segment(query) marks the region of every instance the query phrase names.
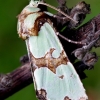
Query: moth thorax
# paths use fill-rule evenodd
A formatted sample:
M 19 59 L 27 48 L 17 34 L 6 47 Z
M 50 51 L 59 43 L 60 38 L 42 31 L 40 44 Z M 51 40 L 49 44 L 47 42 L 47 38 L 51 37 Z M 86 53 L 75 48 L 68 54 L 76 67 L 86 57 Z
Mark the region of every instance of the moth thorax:
M 46 22 L 47 22 L 48 16 L 42 12 L 33 12 L 35 13 L 30 13 L 26 15 L 25 14 L 24 12 L 24 16 L 26 17 L 23 17 L 23 14 L 20 14 L 19 20 L 18 23 L 18 29 L 19 37 L 20 37 L 25 40 L 26 39 L 31 36 L 38 36 L 38 34 L 40 30 L 42 25 Z M 34 17 L 34 21 L 33 19 Z M 22 19 L 24 20 L 21 20 Z

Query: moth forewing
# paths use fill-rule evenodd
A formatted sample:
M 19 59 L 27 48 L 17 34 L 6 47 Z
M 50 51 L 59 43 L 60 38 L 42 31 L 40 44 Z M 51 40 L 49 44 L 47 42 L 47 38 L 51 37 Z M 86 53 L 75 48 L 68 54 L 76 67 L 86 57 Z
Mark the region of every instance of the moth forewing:
M 56 34 L 56 31 L 54 27 L 53 28 L 53 24 L 47 16 L 41 16 L 46 14 L 42 13 L 44 12 L 40 12 L 36 11 L 36 6 L 34 6 L 36 12 L 33 11 L 33 12 L 27 14 L 25 11 L 22 11 L 18 18 L 18 30 L 19 36 L 23 39 L 25 39 L 28 53 L 30 60 L 33 78 L 34 83 L 37 97 L 39 100 L 43 99 L 44 100 L 87 100 L 88 97 L 87 96 L 85 92 L 85 90 L 81 81 L 73 66 L 70 62 Z
M 73 66 L 68 59 L 66 54 L 65 53 L 59 40 L 55 33 L 55 32 L 50 24 L 51 23 L 46 22 L 41 28 L 39 32 L 38 36 L 33 36 L 28 39 L 28 41 L 29 41 L 27 46 L 29 47 L 30 56 L 32 65 L 33 65 L 34 72 L 33 72 L 36 85 L 36 90 L 38 93 L 38 97 L 39 97 L 44 94 L 45 94 L 44 98 L 48 100 L 58 100 L 59 97 L 59 100 L 63 100 L 68 97 L 69 99 L 67 100 L 82 100 L 80 99 L 86 100 L 87 98 L 86 94 L 85 93 L 85 89 L 84 89 L 82 84 Z

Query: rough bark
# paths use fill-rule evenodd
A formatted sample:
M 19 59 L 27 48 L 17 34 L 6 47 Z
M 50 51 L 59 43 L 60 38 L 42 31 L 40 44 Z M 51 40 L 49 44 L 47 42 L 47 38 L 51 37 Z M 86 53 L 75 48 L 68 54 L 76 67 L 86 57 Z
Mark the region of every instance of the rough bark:
M 0 82 L 1 80 L 0 84 L 1 82 L 0 86 L 1 84 L 0 89 L 0 100 L 3 100 L 12 95 L 16 92 L 27 86 L 32 83 L 32 80 L 30 67 L 30 63 L 29 62 L 27 63 L 26 64 L 21 66 L 15 70 L 10 73 L 6 74 L 8 75 L 2 75 L 0 78 L 1 78 Z

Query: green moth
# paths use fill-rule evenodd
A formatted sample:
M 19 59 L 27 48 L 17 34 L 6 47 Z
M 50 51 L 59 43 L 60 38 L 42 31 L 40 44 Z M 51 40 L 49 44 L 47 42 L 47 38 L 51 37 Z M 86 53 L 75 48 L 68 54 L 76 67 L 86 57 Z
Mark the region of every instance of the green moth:
M 69 60 L 58 38 L 57 34 L 57 30 L 54 28 L 53 23 L 50 19 L 48 15 L 38 7 L 39 3 L 44 3 L 40 0 L 36 0 L 38 1 L 32 0 L 31 0 L 28 6 L 25 7 L 22 11 L 18 17 L 18 33 L 21 38 L 25 40 L 27 48 L 28 54 L 30 60 L 32 72 L 32 74 L 34 85 L 36 91 L 36 95 L 38 99 L 39 100 L 87 100 L 88 98 L 85 92 L 85 90 L 78 75 L 75 70 L 74 67 Z

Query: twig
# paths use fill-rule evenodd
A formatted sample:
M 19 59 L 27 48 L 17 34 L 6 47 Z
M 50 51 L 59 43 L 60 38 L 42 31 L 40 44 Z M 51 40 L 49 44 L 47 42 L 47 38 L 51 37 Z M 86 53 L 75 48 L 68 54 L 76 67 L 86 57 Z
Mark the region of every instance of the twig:
M 0 86 L 2 83 L 3 86 L 1 90 L 0 88 L 0 100 L 3 100 L 12 95 L 16 92 L 27 86 L 32 83 L 32 80 L 30 68 L 30 63 L 29 62 L 24 65 L 20 67 L 12 72 L 6 75 L 11 78 L 9 78 L 9 82 L 10 81 L 12 82 L 9 83 L 9 87 L 7 84 L 6 86 L 6 81 L 7 83 L 8 79 L 5 78 L 5 83 L 1 81 L 0 84 L 1 82 Z M 1 77 L 3 78 L 6 76 L 4 75 Z

